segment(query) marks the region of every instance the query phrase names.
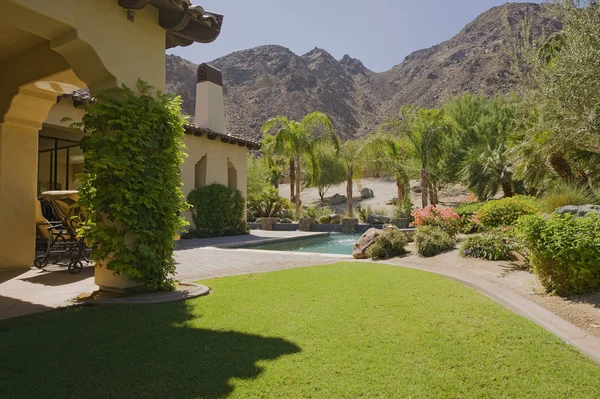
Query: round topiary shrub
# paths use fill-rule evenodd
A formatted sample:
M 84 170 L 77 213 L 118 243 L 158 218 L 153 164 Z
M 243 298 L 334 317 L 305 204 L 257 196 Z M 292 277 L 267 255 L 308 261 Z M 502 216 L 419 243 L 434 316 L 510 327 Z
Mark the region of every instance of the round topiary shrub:
M 248 234 L 249 230 L 247 223 L 243 220 L 244 212 L 244 199 L 240 191 L 218 184 L 213 184 L 196 188 L 189 193 L 188 200 L 192 207 L 191 209 L 195 228 L 190 232 L 192 236 L 200 238 Z
M 387 259 L 402 255 L 406 253 L 407 238 L 404 233 L 396 229 L 384 229 L 382 233 L 376 238 L 374 243 L 367 249 L 367 256 L 375 260 L 383 259 Z
M 418 255 L 424 257 L 430 257 L 451 249 L 455 248 L 455 240 L 447 233 L 439 227 L 426 225 L 418 227 L 414 235 L 414 241 Z
M 516 247 L 513 239 L 509 237 L 509 235 L 497 230 L 494 230 L 481 235 L 469 237 L 464 241 L 460 248 L 460 255 L 464 257 L 479 258 L 496 261 L 499 260 L 512 260 L 512 252 Z
M 535 198 L 523 196 L 516 196 L 497 200 L 489 201 L 478 210 L 476 214 L 476 220 L 482 225 L 486 227 L 492 227 L 510 226 L 514 225 L 521 216 L 534 214 L 539 212 L 535 202 Z

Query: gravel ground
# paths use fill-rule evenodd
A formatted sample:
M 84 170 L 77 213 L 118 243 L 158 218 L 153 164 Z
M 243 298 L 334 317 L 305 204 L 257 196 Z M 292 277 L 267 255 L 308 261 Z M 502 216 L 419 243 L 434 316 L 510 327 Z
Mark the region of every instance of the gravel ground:
M 364 207 L 370 206 L 375 210 L 385 210 L 385 213 L 391 213 L 393 208 L 391 205 L 386 205 L 386 203 L 397 197 L 397 189 L 394 178 L 366 178 L 354 183 L 353 197 L 355 208 L 359 205 Z M 440 202 L 440 206 L 451 206 L 459 202 L 459 198 L 469 193 L 463 185 L 455 185 L 440 190 L 438 195 Z M 309 188 L 303 190 L 301 194 L 302 203 L 307 206 L 322 205 L 316 188 Z M 330 187 L 325 196 L 327 198 L 332 196 L 337 193 L 346 196 L 346 182 L 339 185 Z M 363 187 L 370 188 L 374 193 L 374 197 L 369 199 L 363 200 L 360 199 L 360 191 Z M 411 199 L 414 206 L 421 207 L 421 194 L 411 190 Z M 280 194 L 286 198 L 290 198 L 290 188 L 289 184 L 281 184 L 279 188 Z M 333 207 L 336 213 L 345 213 L 346 205 Z M 410 183 L 411 187 L 415 186 L 418 182 L 413 179 Z

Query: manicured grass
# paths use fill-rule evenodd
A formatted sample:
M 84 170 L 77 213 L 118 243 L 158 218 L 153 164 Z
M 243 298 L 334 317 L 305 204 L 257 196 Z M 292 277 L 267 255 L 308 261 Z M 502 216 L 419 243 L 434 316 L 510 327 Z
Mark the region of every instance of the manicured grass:
M 600 368 L 548 332 L 467 287 L 437 275 L 378 264 L 342 263 L 333 265 L 217 279 L 203 282 L 215 290 L 211 295 L 184 303 L 86 308 L 57 311 L 0 323 L 0 396 L 4 398 L 97 398 L 166 397 L 305 398 L 600 398 Z

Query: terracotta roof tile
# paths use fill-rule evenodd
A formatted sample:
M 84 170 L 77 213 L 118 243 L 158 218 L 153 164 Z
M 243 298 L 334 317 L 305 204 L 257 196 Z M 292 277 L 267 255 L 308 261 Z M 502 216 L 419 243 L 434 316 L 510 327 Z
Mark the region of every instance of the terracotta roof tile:
M 220 133 L 189 123 L 184 124 L 185 133 L 190 135 L 201 136 L 205 135 L 210 139 L 216 140 L 218 137 L 222 142 L 234 145 L 244 146 L 251 150 L 258 150 L 262 147 L 260 141 L 244 138 L 240 136 L 226 133 Z M 96 101 L 94 97 L 89 93 L 88 89 L 81 89 L 76 91 L 64 94 L 58 97 L 71 99 L 75 107 L 92 103 Z

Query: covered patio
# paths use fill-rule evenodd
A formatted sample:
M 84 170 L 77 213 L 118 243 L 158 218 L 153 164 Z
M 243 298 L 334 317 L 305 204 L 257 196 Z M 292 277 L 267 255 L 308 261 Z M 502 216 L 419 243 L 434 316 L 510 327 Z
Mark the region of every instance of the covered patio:
M 215 40 L 220 32 L 223 16 L 206 12 L 200 7 L 191 7 L 190 1 L 152 0 L 101 0 L 89 1 L 67 0 L 10 0 L 0 3 L 0 72 L 3 77 L 0 87 L 0 209 L 0 221 L 5 227 L 0 234 L 0 272 L 23 271 L 30 268 L 34 255 L 35 242 L 36 198 L 39 193 L 49 189 L 77 189 L 73 176 L 82 168 L 82 155 L 76 146 L 80 138 L 76 133 L 52 127 L 71 112 L 60 106 L 62 94 L 86 88 L 92 93 L 124 85 L 134 88 L 138 78 L 161 90 L 165 88 L 165 48 Z

